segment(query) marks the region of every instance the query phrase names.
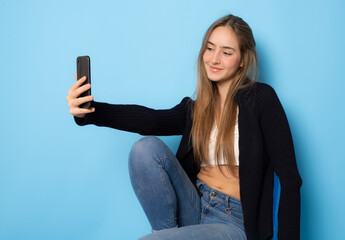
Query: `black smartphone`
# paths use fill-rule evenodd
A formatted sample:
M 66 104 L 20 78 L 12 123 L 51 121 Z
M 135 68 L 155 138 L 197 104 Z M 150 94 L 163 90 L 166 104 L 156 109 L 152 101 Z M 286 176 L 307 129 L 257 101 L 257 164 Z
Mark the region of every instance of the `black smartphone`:
M 79 56 L 76 61 L 77 63 L 77 79 L 79 79 L 86 75 L 87 79 L 83 84 L 84 85 L 88 83 L 92 84 L 91 83 L 91 79 L 90 64 L 90 57 L 88 56 Z M 82 104 L 78 107 L 82 108 L 86 108 L 89 109 L 91 106 L 91 102 L 87 102 Z M 80 95 L 79 97 L 82 97 L 91 95 L 91 88 Z

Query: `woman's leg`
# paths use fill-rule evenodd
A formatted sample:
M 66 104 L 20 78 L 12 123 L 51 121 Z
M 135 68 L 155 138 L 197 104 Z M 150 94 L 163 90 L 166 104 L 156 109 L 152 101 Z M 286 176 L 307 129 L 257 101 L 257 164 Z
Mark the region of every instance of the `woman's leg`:
M 245 232 L 236 226 L 232 224 L 199 224 L 197 225 L 188 226 L 175 229 L 168 229 L 156 232 L 155 232 L 139 239 L 141 240 L 200 240 L 246 240 L 246 236 Z
M 133 188 L 140 202 L 151 225 L 153 231 L 198 224 L 200 219 L 200 198 L 195 188 L 182 168 L 174 155 L 168 147 L 159 139 L 155 137 L 144 137 L 133 145 L 129 158 L 129 172 Z
M 200 224 L 189 226 L 173 229 L 169 229 L 155 232 L 140 239 L 141 240 L 211 240 L 246 240 L 246 236 L 244 226 L 242 208 L 240 200 L 231 197 L 211 188 L 198 179 L 197 185 L 202 195 L 201 206 L 202 212 Z

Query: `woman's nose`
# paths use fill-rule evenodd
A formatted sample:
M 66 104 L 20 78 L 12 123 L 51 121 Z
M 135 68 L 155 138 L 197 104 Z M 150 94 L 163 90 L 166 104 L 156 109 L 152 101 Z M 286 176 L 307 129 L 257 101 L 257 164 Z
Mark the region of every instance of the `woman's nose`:
M 214 52 L 214 53 L 211 60 L 212 62 L 212 64 L 219 64 L 220 62 L 220 56 L 219 52 Z

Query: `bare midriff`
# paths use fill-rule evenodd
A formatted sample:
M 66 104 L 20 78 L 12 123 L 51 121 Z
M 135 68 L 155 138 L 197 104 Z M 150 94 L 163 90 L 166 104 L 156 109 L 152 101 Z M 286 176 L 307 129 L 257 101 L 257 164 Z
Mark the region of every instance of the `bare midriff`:
M 240 189 L 239 182 L 238 173 L 238 167 L 236 170 L 236 176 L 235 176 L 230 172 L 226 166 L 222 166 L 218 167 L 214 167 L 201 167 L 201 169 L 197 176 L 197 178 L 204 182 L 207 185 L 211 188 L 212 188 L 219 191 L 220 192 L 237 199 L 240 199 Z

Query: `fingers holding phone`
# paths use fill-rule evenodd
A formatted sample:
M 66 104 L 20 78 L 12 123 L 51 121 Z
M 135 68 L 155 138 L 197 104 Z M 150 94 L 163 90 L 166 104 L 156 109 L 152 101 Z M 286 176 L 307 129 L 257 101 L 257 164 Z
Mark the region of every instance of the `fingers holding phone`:
M 82 94 L 90 90 L 91 89 L 91 85 L 90 83 L 86 83 L 84 82 L 88 79 L 86 78 L 88 77 L 84 76 L 83 77 L 76 81 L 72 86 L 70 90 L 71 97 L 75 98 L 79 97 L 83 97 Z M 88 95 L 86 96 L 90 96 L 92 95 Z
M 90 60 L 90 56 L 79 56 L 76 61 L 77 65 L 77 72 L 75 75 L 76 81 L 68 91 L 68 95 L 66 98 L 71 114 L 77 117 L 83 118 L 86 114 L 94 112 L 96 110 L 93 108 L 91 108 L 91 101 L 93 100 L 93 96 L 91 94 L 91 79 Z
M 81 118 L 84 118 L 86 114 L 91 113 L 95 111 L 95 108 L 85 109 L 87 108 L 81 108 L 80 105 L 84 104 L 93 100 L 93 96 L 92 95 L 81 97 L 80 95 L 84 93 L 89 90 L 90 90 L 91 86 L 92 85 L 88 84 L 82 85 L 86 81 L 86 77 L 84 76 L 76 81 L 68 91 L 68 94 L 66 98 L 68 105 L 70 109 L 70 113 L 74 116 Z M 75 74 L 75 78 L 77 78 L 77 74 Z
M 76 81 L 69 90 L 66 98 L 68 105 L 70 109 L 70 113 L 74 116 L 82 118 L 88 113 L 94 112 L 96 110 L 93 108 L 91 108 L 91 102 L 93 98 L 91 94 L 91 77 L 90 64 L 90 60 L 89 56 L 80 56 L 76 58 L 77 72 L 75 75 Z

